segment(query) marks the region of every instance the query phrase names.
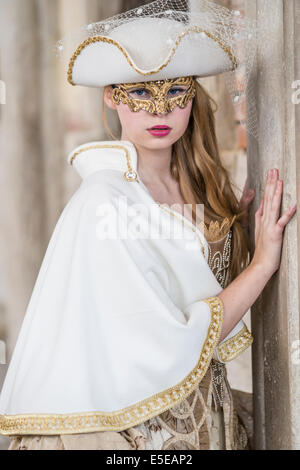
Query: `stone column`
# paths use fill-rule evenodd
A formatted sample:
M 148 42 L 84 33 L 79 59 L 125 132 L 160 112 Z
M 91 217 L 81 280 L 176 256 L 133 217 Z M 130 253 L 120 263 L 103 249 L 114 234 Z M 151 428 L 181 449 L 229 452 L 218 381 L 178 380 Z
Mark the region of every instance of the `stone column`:
M 60 65 L 60 85 L 62 90 L 63 100 L 61 106 L 63 106 L 66 118 L 65 141 L 65 156 L 77 146 L 87 142 L 94 141 L 111 140 L 106 134 L 102 118 L 102 89 L 82 86 L 72 86 L 68 83 L 65 71 L 61 62 Z M 61 37 L 72 32 L 76 31 L 84 25 L 104 20 L 119 13 L 121 8 L 121 0 L 115 0 L 112 2 L 104 2 L 101 0 L 76 0 L 76 9 L 73 0 L 63 0 L 60 4 L 60 21 Z M 81 182 L 81 179 L 74 170 L 65 164 L 64 173 L 64 197 L 65 203 L 70 198 Z M 107 109 L 107 115 L 110 127 L 115 135 L 119 135 L 120 127 L 118 117 L 116 112 Z
M 0 246 L 3 299 L 7 336 L 8 362 L 24 315 L 25 310 L 45 247 L 46 237 L 45 227 L 46 209 L 43 174 L 43 159 L 41 135 L 40 96 L 41 85 L 38 60 L 39 48 L 36 5 L 34 0 L 22 1 L 1 0 L 0 7 L 1 78 L 6 84 L 6 104 L 1 106 L 0 137 L 0 173 L 1 177 L 0 192 L 0 213 L 1 221 Z
M 59 63 L 53 51 L 54 46 L 56 42 L 60 37 L 59 22 L 59 0 L 38 0 L 36 3 L 38 21 L 36 25 L 39 54 L 39 75 L 40 85 L 39 110 L 41 117 L 40 129 L 41 135 L 41 146 L 42 153 L 40 157 L 43 161 L 43 178 L 45 198 L 45 208 L 47 217 L 44 217 L 44 221 L 47 239 L 51 235 L 60 214 L 64 203 L 63 196 L 63 182 L 64 150 L 63 146 L 64 138 L 64 126 L 61 87 L 59 81 Z
M 20 0 L 13 1 L 1 0 L 0 11 L 1 79 L 6 85 L 6 105 L 1 105 L 0 126 L 0 178 L 0 216 L 1 222 L 0 245 L 1 283 L 0 300 L 3 306 L 3 317 L 5 317 L 8 362 L 18 334 L 48 242 L 63 206 L 62 189 L 63 122 L 57 62 L 53 49 L 55 43 L 59 37 L 58 24 L 58 0 L 29 0 L 25 3 Z
M 251 309 L 252 315 L 252 332 L 254 336 L 253 355 L 254 430 L 254 444 L 256 449 L 300 449 L 300 366 L 295 347 L 300 335 L 299 311 L 299 224 L 296 214 L 285 229 L 280 269 L 273 276 L 260 296 Z M 284 180 L 282 210 L 286 210 L 296 200 L 299 212 L 300 192 L 300 104 L 294 104 L 292 84 L 300 77 L 300 68 L 299 42 L 300 28 L 298 0 L 247 0 L 246 13 L 255 19 L 273 35 L 272 41 L 260 41 L 256 62 L 256 71 L 253 75 L 256 97 L 260 134 L 258 142 L 248 135 L 248 172 L 251 186 L 256 188 L 256 199 L 252 208 L 252 242 L 254 250 L 254 214 L 264 193 L 267 168 L 279 168 L 279 177 Z

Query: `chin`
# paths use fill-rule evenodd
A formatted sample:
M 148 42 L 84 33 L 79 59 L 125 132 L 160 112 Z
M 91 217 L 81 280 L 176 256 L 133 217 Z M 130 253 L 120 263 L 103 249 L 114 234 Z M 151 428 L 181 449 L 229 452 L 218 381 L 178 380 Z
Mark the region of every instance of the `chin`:
M 168 135 L 163 137 L 159 137 L 151 136 L 147 131 L 148 136 L 147 139 L 141 139 L 141 140 L 149 142 L 156 145 L 162 145 L 162 146 L 166 145 L 167 142 L 170 146 L 170 144 L 178 140 L 180 137 L 176 136 L 172 132 Z
M 158 138 L 151 140 L 144 141 L 142 145 L 147 145 L 149 148 L 158 149 L 168 148 L 174 143 L 174 139 L 172 139 L 164 137 L 165 138 Z

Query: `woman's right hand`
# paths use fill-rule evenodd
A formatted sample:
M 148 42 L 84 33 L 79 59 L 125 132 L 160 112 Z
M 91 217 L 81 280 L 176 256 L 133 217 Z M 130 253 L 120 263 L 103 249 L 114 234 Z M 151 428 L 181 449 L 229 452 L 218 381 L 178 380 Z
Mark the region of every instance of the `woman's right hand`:
M 274 169 L 268 171 L 264 196 L 258 209 L 255 214 L 255 249 L 251 264 L 261 265 L 264 271 L 271 277 L 274 272 L 279 268 L 280 263 L 283 233 L 285 227 L 291 219 L 296 211 L 296 204 L 292 206 L 279 218 L 280 209 L 282 197 L 282 191 L 283 181 L 278 179 L 278 170 Z

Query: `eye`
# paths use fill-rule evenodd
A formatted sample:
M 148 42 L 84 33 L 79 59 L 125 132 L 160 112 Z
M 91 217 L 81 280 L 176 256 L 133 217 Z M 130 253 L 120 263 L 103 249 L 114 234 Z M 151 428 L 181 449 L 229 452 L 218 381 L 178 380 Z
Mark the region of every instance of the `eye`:
M 133 92 L 140 96 L 143 95 L 141 94 L 147 91 L 144 89 L 140 89 L 136 90 Z
M 169 93 L 173 96 L 177 94 L 180 94 L 180 92 L 182 93 L 186 91 L 185 89 L 181 88 L 172 88 L 167 92 Z
M 134 98 L 151 99 L 153 98 L 151 92 L 148 90 L 144 88 L 139 88 L 132 90 L 128 91 L 128 94 Z M 181 87 L 175 87 L 168 90 L 168 95 L 172 97 L 177 95 L 184 94 L 187 90 Z
M 147 98 L 151 98 L 151 95 L 149 91 L 148 91 L 144 88 L 140 88 L 138 89 L 129 91 L 128 93 L 131 95 L 134 95 L 138 97 Z

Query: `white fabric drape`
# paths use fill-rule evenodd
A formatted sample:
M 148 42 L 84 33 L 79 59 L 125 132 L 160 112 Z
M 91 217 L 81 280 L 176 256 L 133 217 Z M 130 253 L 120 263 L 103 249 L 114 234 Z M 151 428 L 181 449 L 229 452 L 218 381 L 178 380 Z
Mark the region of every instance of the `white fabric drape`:
M 133 238 L 137 226 L 127 222 L 128 236 L 112 238 L 112 228 L 117 218 L 125 225 L 129 212 L 124 210 L 119 198 L 133 208 L 136 202 L 169 220 L 168 214 L 157 206 L 141 181 L 128 182 L 122 175 L 127 168 L 129 155 L 133 170 L 137 171 L 137 157 L 134 145 L 127 141 L 90 143 L 80 148 L 73 163 L 83 178 L 83 182 L 64 209 L 57 223 L 44 258 L 26 313 L 0 397 L 0 432 L 4 434 L 50 434 L 122 429 L 141 422 L 176 404 L 200 382 L 217 347 L 223 319 L 222 302 L 216 296 L 222 289 L 209 267 L 205 257 L 207 244 L 200 230 L 193 241 L 180 238 Z M 147 218 L 144 213 L 140 219 L 143 225 Z M 179 219 L 171 217 L 178 229 Z M 154 216 L 151 228 L 155 228 L 157 220 Z M 241 321 L 235 331 L 244 328 Z M 188 227 L 190 235 L 195 233 Z

